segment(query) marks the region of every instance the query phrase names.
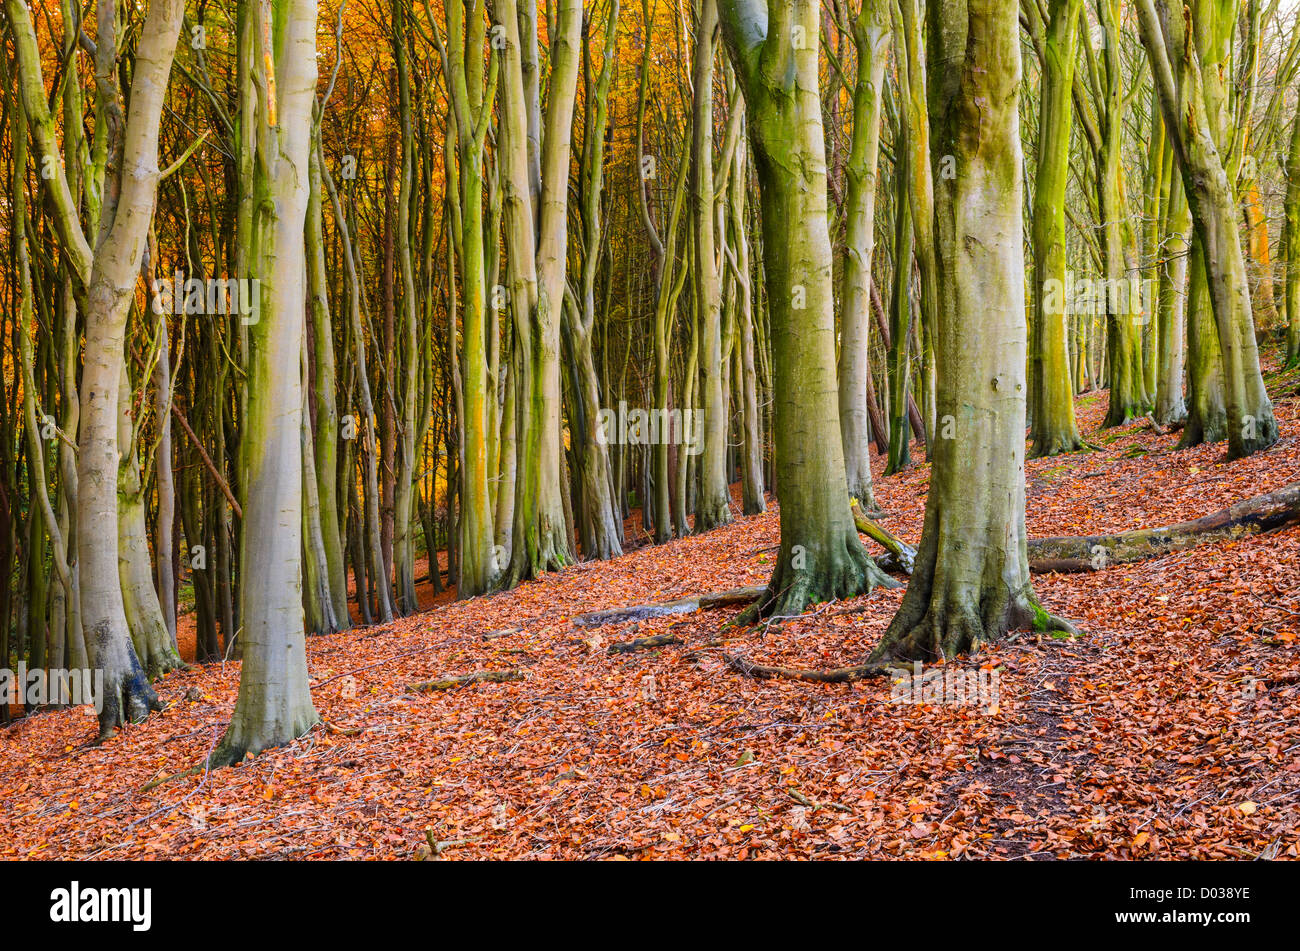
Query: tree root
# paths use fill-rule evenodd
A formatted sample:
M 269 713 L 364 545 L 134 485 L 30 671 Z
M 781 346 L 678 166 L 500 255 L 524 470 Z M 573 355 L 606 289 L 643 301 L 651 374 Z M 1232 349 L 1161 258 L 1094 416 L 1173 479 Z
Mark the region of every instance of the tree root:
M 787 792 L 794 800 L 807 808 L 816 809 L 829 809 L 850 814 L 855 813 L 852 808 L 840 803 L 830 802 L 823 802 L 811 799 L 795 788 L 786 788 Z
M 981 645 L 999 640 L 1007 632 L 1028 627 L 1037 632 L 1044 633 L 1056 631 L 1075 636 L 1080 633 L 1073 623 L 1046 612 L 1026 584 L 1025 590 L 1007 597 L 983 599 L 976 597 L 966 603 L 949 590 L 936 598 L 934 591 L 921 614 L 905 616 L 906 604 L 894 618 L 881 641 L 869 656 L 867 663 L 894 665 L 918 660 L 945 662 L 960 654 L 973 652 Z
M 452 840 L 438 840 L 431 829 L 425 829 L 425 835 L 428 846 L 417 849 L 416 860 L 420 861 L 429 860 L 436 860 L 440 858 L 443 852 L 449 849 L 468 845 L 479 840 L 471 838 Z
M 729 669 L 755 679 L 789 679 L 807 682 L 824 683 L 849 683 L 890 674 L 890 665 L 870 662 L 861 665 L 823 670 L 811 670 L 756 664 L 736 655 L 722 653 L 721 656 Z
M 141 788 L 140 792 L 145 793 L 172 781 L 194 775 L 204 770 L 207 765 L 207 759 L 186 769 L 161 777 L 154 779 Z
M 676 635 L 669 633 L 646 636 L 626 641 L 613 643 L 607 649 L 606 653 L 610 655 L 627 653 L 684 643 Z
M 447 690 L 473 683 L 487 682 L 500 683 L 522 681 L 528 679 L 529 673 L 525 670 L 518 667 L 505 670 L 481 670 L 468 674 L 409 684 L 407 688 L 408 692 L 425 692 Z

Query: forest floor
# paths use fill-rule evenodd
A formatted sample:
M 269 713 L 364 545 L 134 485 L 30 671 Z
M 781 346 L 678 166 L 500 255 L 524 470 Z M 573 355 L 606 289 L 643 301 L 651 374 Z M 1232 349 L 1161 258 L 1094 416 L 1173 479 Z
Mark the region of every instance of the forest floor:
M 427 837 L 444 844 L 442 858 L 1215 858 L 1298 857 L 1300 823 L 1300 527 L 1083 575 L 1034 576 L 1043 604 L 1083 628 L 1078 640 L 1024 634 L 955 663 L 998 670 L 1000 698 L 994 707 L 890 703 L 889 680 L 833 685 L 749 679 L 725 668 L 720 650 L 783 667 L 829 667 L 859 663 L 879 639 L 903 593 L 883 590 L 768 631 L 733 631 L 724 648 L 707 646 L 736 607 L 584 631 L 569 620 L 578 613 L 766 582 L 776 550 L 776 506 L 718 531 L 575 568 L 503 594 L 445 605 L 386 626 L 308 639 L 315 706 L 329 725 L 236 767 L 179 778 L 144 792 L 147 782 L 199 763 L 220 737 L 236 700 L 239 664 L 190 667 L 157 685 L 167 709 L 97 747 L 91 708 L 37 713 L 0 732 L 0 856 L 47 858 L 412 858 L 428 854 Z M 1177 434 L 1157 435 L 1143 423 L 1100 432 L 1105 393 L 1079 399 L 1080 424 L 1100 450 L 1028 462 L 1029 535 L 1097 534 L 1194 518 L 1300 479 L 1300 376 L 1269 377 L 1282 437 L 1270 451 L 1228 464 L 1223 444 L 1176 452 Z M 917 543 L 929 470 L 923 464 L 876 484 L 886 528 Z M 407 686 L 442 675 L 522 668 L 528 679 L 415 694 Z M 684 643 L 636 653 L 607 654 L 612 642 L 670 631 Z

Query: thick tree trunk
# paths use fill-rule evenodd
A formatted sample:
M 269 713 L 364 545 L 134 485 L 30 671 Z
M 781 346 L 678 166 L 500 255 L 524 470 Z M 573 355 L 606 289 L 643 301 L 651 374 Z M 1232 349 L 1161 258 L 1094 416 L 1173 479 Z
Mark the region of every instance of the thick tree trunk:
M 517 388 L 517 470 L 511 560 L 503 581 L 506 587 L 567 565 L 573 560 L 562 494 L 560 419 L 560 328 L 567 243 L 566 219 L 572 120 L 579 60 L 578 47 L 581 30 L 581 3 L 576 0 L 560 0 L 552 46 L 551 73 L 547 102 L 540 196 L 533 202 L 530 190 L 525 143 L 529 125 L 517 7 L 514 0 L 501 0 L 492 10 L 497 25 L 504 30 L 500 131 L 510 296 L 515 329 Z
M 19 0 L 6 0 L 19 63 L 22 98 L 39 151 L 57 168 L 49 193 L 56 212 L 55 223 L 85 298 L 85 355 L 82 379 L 78 466 L 78 561 L 83 625 L 92 663 L 104 671 L 104 702 L 99 718 L 101 738 L 112 734 L 118 726 L 144 717 L 160 704 L 132 647 L 118 571 L 117 448 L 118 396 L 123 363 L 125 325 L 143 254 L 158 183 L 158 126 L 184 7 L 178 0 L 155 0 L 149 5 L 136 52 L 129 111 L 123 128 L 120 113 L 110 119 L 110 148 L 119 149 L 117 167 L 132 173 L 106 183 L 106 198 L 94 253 L 80 227 L 75 204 L 57 150 L 54 123 L 48 111 L 38 49 L 27 6 Z M 113 59 L 116 51 L 113 5 L 100 4 L 96 73 L 105 97 L 114 95 Z
M 1029 579 L 1024 516 L 1025 326 L 1021 153 L 1018 110 L 1020 54 L 1015 0 L 970 0 L 964 9 L 937 5 L 930 7 L 930 32 L 938 57 L 929 64 L 936 79 L 931 120 L 936 154 L 954 156 L 957 173 L 937 190 L 935 216 L 942 297 L 938 330 L 939 426 L 950 425 L 953 438 L 935 439 L 924 526 L 914 572 L 902 604 L 871 660 L 947 658 L 1022 625 L 1052 623 L 1038 605 Z

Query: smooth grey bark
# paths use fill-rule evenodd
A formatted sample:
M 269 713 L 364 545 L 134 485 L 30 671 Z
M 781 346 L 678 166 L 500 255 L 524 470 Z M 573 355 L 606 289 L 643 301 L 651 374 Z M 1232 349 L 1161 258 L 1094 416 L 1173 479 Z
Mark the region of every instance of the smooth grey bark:
M 115 3 L 99 0 L 96 73 L 116 166 L 132 173 L 107 178 L 94 251 L 81 228 L 76 207 L 59 155 L 54 124 L 46 103 L 39 53 L 27 6 L 20 0 L 6 0 L 19 66 L 22 98 L 39 154 L 50 158 L 55 170 L 49 190 L 56 228 L 70 261 L 86 317 L 78 461 L 77 543 L 82 622 L 92 663 L 104 671 L 104 704 L 99 716 L 100 737 L 109 737 L 124 723 L 140 720 L 160 705 L 131 643 L 118 568 L 118 399 L 124 356 L 125 324 L 139 272 L 158 184 L 158 128 L 183 10 L 182 0 L 154 0 L 148 7 L 137 47 L 128 115 L 123 117 L 114 94 L 116 46 Z
M 870 372 L 869 362 L 870 290 L 874 237 L 877 173 L 884 73 L 892 36 L 887 0 L 866 0 L 851 25 L 857 53 L 857 70 L 853 92 L 853 129 L 846 171 L 846 254 L 841 275 L 839 381 L 838 401 L 848 493 L 870 511 L 876 507 L 871 476 L 869 449 L 871 430 L 867 401 Z
M 317 8 L 313 0 L 288 0 L 280 7 L 261 6 L 260 17 L 285 16 L 282 24 L 261 20 L 261 36 L 276 39 L 273 60 L 269 42 L 264 50 L 275 73 L 258 86 L 255 244 L 249 260 L 261 292 L 258 320 L 251 325 L 247 408 L 240 460 L 240 483 L 245 492 L 244 519 L 254 530 L 244 532 L 241 541 L 241 604 L 243 655 L 239 694 L 230 724 L 208 762 L 209 767 L 223 766 L 299 737 L 319 721 L 308 687 L 302 593 L 303 388 L 300 364 L 305 331 L 305 237 L 311 121 L 317 73 L 315 36 Z
M 721 295 L 714 211 L 713 138 L 713 83 L 715 50 L 714 37 L 718 19 L 717 0 L 700 0 L 692 72 L 693 94 L 691 160 L 691 219 L 694 236 L 694 283 L 695 317 L 701 331 L 700 387 L 704 418 L 704 446 L 698 461 L 700 477 L 694 527 L 696 532 L 708 531 L 732 521 L 726 467 L 727 422 L 724 396 L 721 327 Z

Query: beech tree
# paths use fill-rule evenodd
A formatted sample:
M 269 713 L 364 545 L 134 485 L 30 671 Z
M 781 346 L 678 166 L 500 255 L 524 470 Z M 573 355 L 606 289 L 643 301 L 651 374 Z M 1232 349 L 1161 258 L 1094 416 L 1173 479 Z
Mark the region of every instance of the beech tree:
M 776 569 L 753 613 L 761 616 L 798 614 L 808 603 L 852 596 L 880 585 L 896 585 L 873 564 L 857 534 L 849 507 L 840 434 L 835 358 L 831 249 L 827 227 L 826 161 L 818 82 L 819 6 L 809 0 L 719 0 L 722 31 L 747 104 L 750 137 L 759 184 L 774 375 L 776 482 L 780 503 L 781 542 Z
M 1277 440 L 1277 426 L 1261 373 L 1239 227 L 1233 177 L 1225 167 L 1220 148 L 1229 136 L 1224 111 L 1219 64 L 1226 58 L 1225 45 L 1231 39 L 1235 10 L 1203 2 L 1193 3 L 1190 17 L 1170 16 L 1166 6 L 1151 0 L 1137 0 L 1141 35 L 1150 61 L 1164 118 L 1183 178 L 1196 235 L 1194 268 L 1204 269 L 1222 363 L 1226 409 L 1229 458 L 1237 458 L 1268 447 Z M 1229 168 L 1235 172 L 1240 163 L 1240 144 L 1232 144 L 1227 149 Z
M 53 174 L 50 192 L 63 252 L 71 263 L 78 298 L 85 313 L 86 334 L 81 389 L 77 464 L 78 496 L 78 559 L 82 622 L 91 662 L 104 671 L 105 699 L 99 718 L 101 736 L 111 735 L 123 723 L 141 719 L 160 705 L 132 645 L 118 569 L 118 438 L 120 385 L 124 367 L 124 335 L 159 180 L 157 135 L 183 9 L 181 0 L 156 0 L 150 3 L 136 53 L 129 107 L 124 116 L 117 61 L 116 5 L 106 0 L 97 5 L 96 82 L 99 113 L 106 124 L 106 161 L 97 231 L 93 246 L 80 223 L 77 198 L 70 188 L 47 102 L 38 46 L 26 3 L 21 0 L 6 0 L 6 10 L 14 36 L 23 106 L 37 153 Z
M 936 357 L 938 376 L 937 411 L 940 430 L 951 425 L 950 438 L 936 438 L 921 542 L 903 601 L 872 660 L 950 658 L 1019 626 L 1071 630 L 1070 626 L 1043 611 L 1030 583 L 1025 530 L 1024 444 L 1026 364 L 1022 197 L 1022 159 L 1018 107 L 1021 72 L 1017 13 L 1015 0 L 969 0 L 964 7 L 932 3 L 927 10 L 932 54 L 929 124 L 934 155 L 953 157 L 955 175 L 936 184 L 934 217 L 941 292 Z
M 303 735 L 319 720 L 308 687 L 301 574 L 302 380 L 298 365 L 305 342 L 305 232 L 309 179 L 302 173 L 308 167 L 317 76 L 316 55 L 317 5 L 311 0 L 284 0 L 255 8 L 265 65 L 254 66 L 256 150 L 255 187 L 257 196 L 250 264 L 261 286 L 258 320 L 251 325 L 247 420 L 240 467 L 246 493 L 245 518 L 259 530 L 243 533 L 242 561 L 258 569 L 241 586 L 243 658 L 238 699 L 228 728 L 207 762 L 214 769 Z

